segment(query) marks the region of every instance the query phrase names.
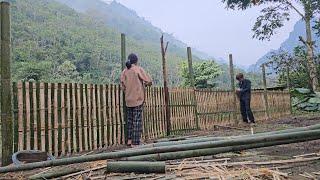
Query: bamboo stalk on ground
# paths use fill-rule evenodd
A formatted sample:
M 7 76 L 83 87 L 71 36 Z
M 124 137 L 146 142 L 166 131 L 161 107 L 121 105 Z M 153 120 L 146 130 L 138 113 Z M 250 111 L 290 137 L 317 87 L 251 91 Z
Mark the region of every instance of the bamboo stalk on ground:
M 165 162 L 141 162 L 133 161 L 135 162 L 126 161 L 120 162 L 122 161 L 118 162 L 108 162 L 107 167 L 106 169 L 107 173 L 165 173 Z
M 214 148 L 198 149 L 194 150 L 182 151 L 163 153 L 145 155 L 129 157 L 125 158 L 125 160 L 132 161 L 163 161 L 176 159 L 180 159 L 203 156 L 214 155 L 222 153 L 232 152 L 250 149 L 280 145 L 309 141 L 319 139 L 320 137 L 314 136 L 304 138 L 302 137 L 294 139 L 287 140 L 283 140 L 270 142 L 266 142 L 254 144 L 247 144 L 235 146 L 231 146 Z
M 130 150 L 98 154 L 79 157 L 74 157 L 62 159 L 58 159 L 49 161 L 39 162 L 27 164 L 11 167 L 4 167 L 0 168 L 0 173 L 11 172 L 26 170 L 30 170 L 38 168 L 66 165 L 100 160 L 113 159 L 128 157 L 132 156 L 136 156 L 138 157 L 127 158 L 127 160 L 141 160 L 145 159 L 150 160 L 150 159 L 157 160 L 157 159 L 161 160 L 165 159 L 165 160 L 174 158 L 175 159 L 198 156 L 207 155 L 213 155 L 219 153 L 253 148 L 260 147 L 283 144 L 301 142 L 318 139 L 320 138 L 320 130 L 310 130 L 312 131 L 307 131 L 288 133 L 244 138 L 209 142 L 189 144 L 155 148 L 135 149 Z M 265 142 L 267 143 L 260 143 Z M 230 146 L 232 147 L 225 147 Z
M 195 138 L 191 136 L 183 137 L 174 137 L 174 136 L 171 138 L 165 138 L 152 141 L 155 143 L 166 142 L 175 141 L 188 140 L 190 138 Z
M 60 170 L 53 171 L 46 173 L 39 174 L 31 176 L 27 179 L 31 180 L 38 180 L 49 179 L 56 178 L 70 174 L 82 171 L 83 169 L 84 168 L 75 167 L 74 168 L 58 169 Z
M 202 142 L 213 141 L 218 141 L 223 140 L 240 138 L 249 137 L 255 137 L 267 135 L 277 134 L 295 132 L 311 130 L 315 130 L 320 129 L 320 124 L 316 124 L 311 126 L 303 127 L 288 129 L 277 131 L 266 132 L 254 134 L 255 135 L 251 135 L 253 134 L 236 136 L 218 137 L 211 137 L 213 136 L 205 137 L 201 137 L 189 138 L 191 139 L 186 138 L 185 140 L 177 141 L 169 141 L 154 143 L 140 146 L 135 149 L 138 149 L 156 147 L 169 146 L 181 144 L 186 144 Z

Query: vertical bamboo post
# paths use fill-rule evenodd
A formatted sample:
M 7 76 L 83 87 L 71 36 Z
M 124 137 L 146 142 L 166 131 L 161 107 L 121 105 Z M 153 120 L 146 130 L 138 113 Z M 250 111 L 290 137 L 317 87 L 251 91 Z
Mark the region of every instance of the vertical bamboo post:
M 11 49 L 10 16 L 10 4 L 7 2 L 1 2 L 1 44 L 1 87 L 0 85 L 1 91 L 1 123 L 2 145 L 2 166 L 10 165 L 11 161 L 11 157 L 13 153 L 13 125 L 12 104 L 12 100 L 11 77 Z
M 165 104 L 166 114 L 167 132 L 167 136 L 169 136 L 170 135 L 171 127 L 170 113 L 169 100 L 169 92 L 167 80 L 167 74 L 166 59 L 165 57 L 168 45 L 168 41 L 165 47 L 163 37 L 163 34 L 160 39 L 161 47 L 162 61 L 163 75 L 164 93 Z
M 121 36 L 121 65 L 122 71 L 124 70 L 126 66 L 125 67 L 126 59 L 126 38 L 125 34 L 122 33 Z M 128 132 L 127 121 L 127 113 L 125 99 L 125 94 L 123 91 L 122 98 L 123 115 L 123 116 L 125 124 L 124 126 L 125 132 L 124 131 L 125 135 L 125 142 L 127 145 L 127 136 Z
M 198 115 L 197 109 L 196 92 L 195 81 L 193 68 L 192 59 L 192 54 L 191 47 L 187 47 L 188 64 L 189 74 L 190 78 L 191 86 L 193 89 L 193 98 L 192 102 L 194 106 L 195 117 L 196 123 L 196 128 L 199 129 L 200 129 Z
M 270 115 L 269 117 L 269 110 L 268 99 L 267 84 L 266 79 L 266 75 L 265 64 L 260 65 L 262 66 L 263 83 L 264 91 L 264 100 L 266 115 L 266 119 L 269 119 Z
M 17 152 L 18 150 L 19 134 L 19 124 L 18 119 L 19 111 L 18 106 L 19 108 L 18 101 L 18 84 L 15 82 L 14 81 L 12 85 L 13 93 L 13 111 L 14 133 L 14 141 L 13 139 L 14 144 L 14 148 L 13 152 Z
M 239 123 L 238 119 L 237 118 L 237 98 L 235 92 L 235 86 L 234 69 L 233 58 L 232 54 L 229 54 L 229 65 L 230 81 L 231 89 L 233 96 L 233 119 L 236 125 L 240 124 Z
M 291 115 L 293 111 L 292 106 L 292 97 L 290 91 L 291 87 L 290 76 L 290 70 L 289 63 L 287 63 L 286 66 L 286 71 L 287 85 L 288 90 L 290 97 L 290 113 Z
M 187 47 L 188 63 L 188 67 L 189 71 L 190 81 L 191 87 L 195 87 L 195 82 L 193 69 L 192 60 L 192 55 L 191 48 L 189 47 Z
M 287 62 L 286 69 L 286 76 L 287 80 L 286 78 L 287 82 L 287 87 L 290 91 L 290 72 L 289 65 Z

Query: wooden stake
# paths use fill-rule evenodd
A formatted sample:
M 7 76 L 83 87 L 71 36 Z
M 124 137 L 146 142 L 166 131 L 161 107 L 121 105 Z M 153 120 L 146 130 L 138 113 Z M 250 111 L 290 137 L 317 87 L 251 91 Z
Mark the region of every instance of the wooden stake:
M 166 58 L 166 53 L 168 46 L 169 42 L 166 43 L 166 46 L 164 45 L 163 34 L 160 39 L 161 47 L 162 61 L 163 71 L 163 75 L 164 93 L 165 102 L 166 116 L 167 129 L 167 133 L 168 137 L 170 135 L 171 127 L 170 113 L 169 100 L 169 92 L 167 80 L 168 77 L 167 76 Z
M 1 2 L 1 44 L 1 87 L 0 85 L 1 91 L 1 123 L 2 145 L 2 165 L 5 166 L 11 164 L 11 157 L 13 153 L 13 123 L 12 106 L 11 71 L 11 49 L 10 16 L 10 4 L 7 2 Z
M 190 81 L 191 87 L 195 87 L 195 84 L 194 75 L 192 61 L 192 55 L 191 48 L 189 47 L 187 47 L 188 63 L 188 67 L 189 71 Z
M 262 71 L 263 79 L 264 95 L 264 100 L 266 115 L 266 119 L 269 119 L 270 117 L 269 112 L 268 97 L 267 87 L 266 76 L 265 64 L 262 64 Z
M 286 73 L 287 83 L 287 87 L 290 91 L 290 85 L 291 87 L 290 82 L 290 72 L 289 65 L 287 62 L 286 67 Z
M 125 34 L 122 33 L 121 36 L 121 58 L 122 70 L 124 70 L 126 66 L 125 67 L 126 59 L 126 41 Z M 128 129 L 127 124 L 127 112 L 125 98 L 125 94 L 123 91 L 122 106 L 123 113 L 124 123 L 125 121 L 124 125 L 125 141 L 126 144 L 127 142 Z
M 199 129 L 200 129 L 199 121 L 198 117 L 197 106 L 196 93 L 195 91 L 196 87 L 195 83 L 193 67 L 192 62 L 192 54 L 191 47 L 187 47 L 188 63 L 190 79 L 191 83 L 191 87 L 193 87 L 193 95 L 192 99 L 194 106 L 194 110 L 195 114 L 194 114 L 196 122 L 196 128 Z
M 286 70 L 287 84 L 288 91 L 290 95 L 290 113 L 291 115 L 293 111 L 292 106 L 292 97 L 290 91 L 291 87 L 290 76 L 290 69 L 288 68 L 290 68 L 288 63 L 287 62 Z
M 237 98 L 235 92 L 235 88 L 234 71 L 233 58 L 232 54 L 229 54 L 229 67 L 230 77 L 231 89 L 233 96 L 233 120 L 237 126 L 239 123 L 239 122 L 237 118 L 237 115 L 236 115 L 238 111 L 237 108 Z
M 13 82 L 12 86 L 13 92 L 13 107 L 14 115 L 13 113 L 14 123 L 14 148 L 13 152 L 17 152 L 18 150 L 19 134 L 19 130 L 18 132 L 19 127 L 18 116 L 19 112 L 18 105 L 18 86 L 16 82 Z

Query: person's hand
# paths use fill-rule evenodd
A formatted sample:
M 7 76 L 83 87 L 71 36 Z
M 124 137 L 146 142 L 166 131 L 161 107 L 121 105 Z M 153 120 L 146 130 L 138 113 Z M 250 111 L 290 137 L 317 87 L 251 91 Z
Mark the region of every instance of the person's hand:
M 146 82 L 145 85 L 148 86 L 152 86 L 152 82 Z

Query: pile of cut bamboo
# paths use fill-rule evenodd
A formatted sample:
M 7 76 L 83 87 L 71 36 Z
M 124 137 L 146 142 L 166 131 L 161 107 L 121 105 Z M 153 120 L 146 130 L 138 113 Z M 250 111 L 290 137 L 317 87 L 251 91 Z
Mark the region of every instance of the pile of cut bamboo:
M 121 151 L 104 153 L 99 154 L 68 158 L 20 165 L 16 166 L 0 167 L 0 173 L 21 171 L 26 170 L 32 170 L 32 169 L 66 165 L 80 163 L 111 159 L 115 160 L 130 161 L 163 161 L 211 155 L 215 155 L 221 153 L 234 152 L 249 149 L 293 143 L 303 142 L 320 139 L 320 124 L 311 126 L 285 130 L 280 131 L 268 132 L 252 135 L 225 137 L 196 137 L 179 141 L 172 141 L 155 143 L 151 145 L 143 146 L 139 148 L 135 148 Z M 132 168 L 136 170 L 144 169 L 147 174 L 149 169 L 145 167 L 153 163 L 134 163 L 137 165 L 129 165 L 129 163 L 124 162 L 119 164 L 118 169 L 128 169 Z M 160 170 L 162 165 L 156 165 Z

